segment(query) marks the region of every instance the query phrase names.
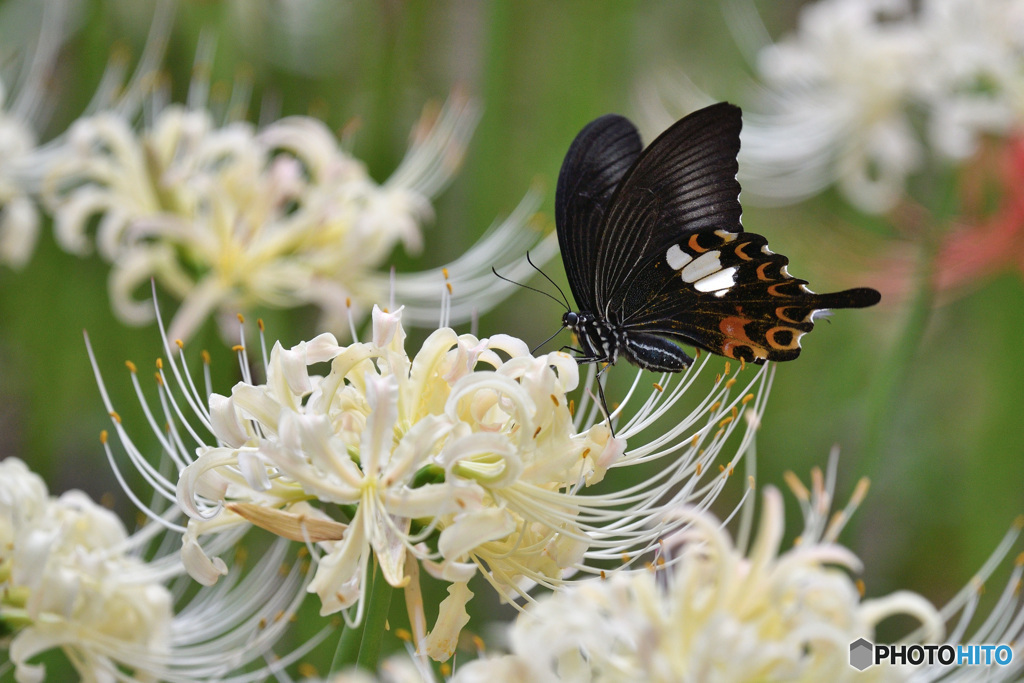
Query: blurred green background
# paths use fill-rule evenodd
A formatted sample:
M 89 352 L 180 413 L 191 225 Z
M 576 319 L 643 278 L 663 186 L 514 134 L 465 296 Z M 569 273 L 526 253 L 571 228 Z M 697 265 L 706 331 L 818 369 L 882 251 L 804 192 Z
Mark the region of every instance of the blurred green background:
M 240 69 L 251 70 L 256 85 L 249 117 L 255 122 L 263 97 L 276 98 L 282 115 L 313 112 L 337 130 L 357 116 L 361 122 L 352 150 L 381 181 L 401 160 L 410 130 L 426 101 L 441 101 L 458 84 L 483 103 L 483 115 L 462 170 L 436 204 L 437 219 L 426 229 L 426 252 L 414 259 L 398 251 L 393 260 L 403 270 L 440 266 L 466 250 L 496 217 L 508 213 L 534 182 L 545 188 L 543 211 L 550 219 L 557 171 L 572 137 L 592 118 L 610 111 L 636 117 L 637 90 L 646 76 L 663 67 L 681 68 L 706 90 L 743 104 L 746 67 L 716 3 L 595 1 L 563 2 L 288 2 L 183 0 L 178 6 L 165 61 L 177 102 L 185 99 L 199 33 L 210 31 L 217 41 L 213 80 L 230 83 Z M 780 366 L 758 443 L 758 483 L 781 486 L 785 469 L 805 478 L 812 466 L 824 466 L 831 446 L 840 445 L 838 499 L 843 503 L 858 477 L 868 474 L 874 487 L 842 539 L 865 561 L 864 579 L 869 597 L 905 587 L 941 605 L 966 583 L 1024 507 L 1024 422 L 1020 415 L 1024 368 L 1020 360 L 1024 302 L 1020 272 L 1005 272 L 931 312 L 918 345 L 900 349 L 907 304 L 891 300 L 869 310 L 840 312 L 806 339 L 800 360 Z M 122 364 L 128 358 L 144 366 L 160 353 L 156 326 L 127 329 L 114 318 L 107 297 L 107 266 L 97 258 L 80 259 L 58 250 L 47 223 L 34 257 L 20 273 L 0 266 L 0 457 L 19 456 L 44 477 L 54 493 L 78 487 L 98 498 L 113 491 L 126 518 L 132 517 L 105 462 L 97 434 L 108 425 L 85 352 L 81 330 L 87 329 L 119 410 L 135 436 L 146 438 Z M 816 292 L 872 283 L 867 275 L 854 283 L 836 278 L 837 236 L 885 234 L 885 226 L 852 210 L 836 194 L 828 193 L 800 205 L 775 209 L 744 206 L 744 226 L 768 236 L 775 251 L 789 255 L 793 274 L 809 279 Z M 139 55 L 153 14 L 148 2 L 85 2 L 48 88 L 58 105 L 43 135 L 44 141 L 62 132 L 89 100 L 116 43 Z M 554 302 L 523 290 L 480 320 L 480 335 L 507 332 L 535 344 L 556 330 L 562 312 Z M 270 337 L 290 345 L 315 334 L 313 311 L 265 312 Z M 213 325 L 208 323 L 193 343 L 214 353 L 215 385 L 227 392 L 238 370 Z M 774 36 L 791 29 L 800 2 L 787 1 L 757 5 Z M 800 530 L 798 509 L 790 496 L 787 505 L 792 538 Z M 556 258 L 544 269 L 565 288 L 564 272 Z M 333 643 L 311 658 L 324 673 Z M 613 387 L 633 378 L 624 368 L 613 374 Z M 313 608 L 301 628 L 317 629 Z M 6 0 L 0 10 L 32 4 Z M 909 361 L 890 362 L 903 351 Z

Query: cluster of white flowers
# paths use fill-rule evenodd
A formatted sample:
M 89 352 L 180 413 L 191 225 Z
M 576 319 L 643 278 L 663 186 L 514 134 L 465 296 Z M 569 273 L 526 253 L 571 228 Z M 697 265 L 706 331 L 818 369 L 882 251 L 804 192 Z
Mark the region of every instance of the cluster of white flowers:
M 8 650 L 18 683 L 43 681 L 46 667 L 30 660 L 49 650 L 59 647 L 85 680 L 148 680 L 187 681 L 229 674 L 267 656 L 302 598 L 305 580 L 299 565 L 282 574 L 287 548 L 277 543 L 244 578 L 189 600 L 180 601 L 183 582 L 173 580 L 183 574 L 179 559 L 165 547 L 163 554 L 147 563 L 141 556 L 165 530 L 155 525 L 129 536 L 119 518 L 79 491 L 69 491 L 56 498 L 49 496 L 44 482 L 16 458 L 0 461 L 0 634 L 0 645 Z M 239 680 L 260 680 L 283 661 L 240 676 Z
M 286 117 L 259 129 L 244 120 L 218 125 L 208 108 L 172 105 L 164 107 L 137 132 L 121 114 L 103 113 L 75 121 L 63 148 L 48 167 L 43 198 L 54 216 L 57 241 L 69 251 L 83 255 L 91 249 L 89 226 L 99 216 L 95 240 L 100 255 L 111 263 L 110 292 L 115 312 L 129 325 L 152 321 L 151 302 L 135 300 L 137 290 L 152 279 L 183 302 L 169 329 L 173 339 L 187 339 L 212 312 L 229 317 L 257 306 L 292 307 L 313 304 L 325 312 L 325 325 L 346 332 L 353 299 L 357 306 L 386 296 L 389 278 L 375 273 L 399 241 L 412 253 L 422 246 L 421 224 L 432 216 L 431 198 L 444 188 L 459 164 L 478 115 L 476 106 L 468 97 L 455 93 L 439 112 L 428 108 L 406 157 L 388 181 L 378 185 L 321 121 L 307 116 Z M 478 290 L 472 282 L 492 266 L 514 265 L 541 234 L 524 228 L 538 200 L 531 192 L 506 223 L 483 239 L 449 274 L 457 298 L 454 313 L 467 320 L 472 310 L 462 299 Z M 482 307 L 509 287 L 491 276 L 495 283 L 473 302 Z M 431 311 L 435 316 L 444 283 L 435 275 Z M 538 256 L 545 259 L 552 253 L 548 244 Z
M 931 164 L 970 157 L 982 135 L 1003 135 L 1018 127 L 1024 115 L 1024 3 L 1019 0 L 819 0 L 801 8 L 797 30 L 776 43 L 767 41 L 765 27 L 750 28 L 759 21 L 746 0 L 732 1 L 734 25 L 746 49 L 757 55 L 755 67 L 761 81 L 745 114 L 740 169 L 745 195 L 775 202 L 801 200 L 835 183 L 852 203 L 868 213 L 890 210 L 904 195 L 907 178 Z M 676 110 L 682 102 L 687 111 L 702 98 L 692 86 L 670 80 L 642 95 L 651 123 L 664 128 L 682 112 Z
M 69 659 L 84 671 L 114 670 L 118 649 L 159 652 L 166 647 L 173 614 L 171 593 L 160 583 L 133 581 L 129 578 L 145 567 L 136 557 L 124 555 L 127 535 L 117 515 L 95 504 L 80 492 L 71 491 L 56 499 L 51 499 L 42 480 L 17 459 L 0 461 L 0 582 L 3 586 L 0 619 L 17 632 L 9 647 L 19 680 L 42 680 L 45 670 L 27 663 L 39 652 L 67 644 Z
M 974 634 L 966 634 L 984 580 L 1004 561 L 1021 529 L 1015 526 L 972 582 L 941 611 L 917 594 L 901 591 L 879 598 L 863 599 L 863 588 L 851 577 L 862 569 L 859 559 L 835 539 L 866 492 L 868 483 L 863 479 L 845 510 L 830 514 L 835 477 L 834 461 L 828 477 L 815 469 L 810 491 L 791 473 L 788 481 L 803 510 L 805 527 L 794 547 L 783 551 L 784 520 L 782 495 L 770 486 L 764 491 L 759 530 L 748 551 L 731 539 L 719 521 L 705 511 L 680 510 L 689 525 L 664 541 L 662 560 L 643 570 L 579 582 L 538 600 L 506 631 L 509 655 L 488 655 L 458 668 L 449 680 L 464 683 L 498 680 L 509 681 L 799 681 L 1012 680 L 1020 674 L 1024 615 L 1019 594 L 1021 563 L 1018 559 L 1003 597 Z M 875 666 L 863 672 L 849 664 L 850 644 L 862 637 L 873 641 L 877 624 L 897 614 L 921 625 L 901 641 L 905 644 L 922 643 L 996 642 L 1013 644 L 1014 654 L 1010 666 Z M 395 662 L 380 678 L 389 681 L 432 681 L 432 674 Z M 948 636 L 945 625 L 959 613 L 962 617 Z
M 63 45 L 77 25 L 81 7 L 70 0 L 55 0 L 32 8 L 14 4 L 5 6 L 0 12 L 0 23 L 3 27 L 0 49 L 0 264 L 21 268 L 30 259 L 39 235 L 40 217 L 36 201 L 42 181 L 43 171 L 55 151 L 56 143 L 39 146 L 39 138 L 56 105 L 49 79 Z M 151 73 L 162 56 L 170 25 L 168 16 L 173 4 L 170 0 L 156 2 L 152 29 L 143 54 L 132 77 L 128 79 L 125 56 L 119 53 L 112 59 L 87 111 L 105 109 L 129 115 L 136 110 L 141 98 L 144 76 Z M 29 25 L 38 19 L 39 27 Z
M 170 104 L 167 82 L 156 74 L 172 23 L 174 0 L 159 1 L 143 54 L 129 79 L 123 54 L 116 54 L 84 113 L 63 133 L 41 145 L 38 138 L 50 106 L 46 77 L 67 34 L 72 2 L 61 0 L 44 6 L 42 32 L 33 51 L 20 50 L 11 62 L 25 67 L 15 80 L 0 72 L 0 263 L 20 268 L 29 260 L 39 234 L 41 205 L 52 219 L 57 243 L 72 254 L 85 255 L 95 249 L 111 266 L 109 289 L 114 312 L 128 325 L 152 321 L 147 282 L 153 280 L 183 303 L 171 325 L 172 337 L 186 339 L 210 316 L 219 313 L 221 322 L 256 306 L 281 307 L 315 306 L 323 312 L 322 328 L 348 333 L 349 321 L 392 292 L 404 298 L 411 323 L 436 324 L 438 302 L 450 292 L 448 316 L 461 323 L 492 307 L 513 289 L 509 282 L 492 277 L 491 266 L 501 268 L 510 279 L 524 279 L 532 270 L 523 255 L 532 247 L 534 262 L 543 263 L 556 252 L 555 240 L 532 220 L 541 198 L 530 190 L 506 219 L 495 224 L 466 254 L 444 268 L 390 276 L 384 263 L 399 242 L 412 255 L 422 248 L 422 227 L 433 218 L 432 199 L 444 189 L 459 166 L 480 112 L 472 99 L 456 91 L 442 107 L 428 106 L 414 130 L 408 153 L 386 182 L 376 183 L 324 123 L 310 116 L 291 116 L 258 128 L 243 119 L 251 94 L 251 82 L 240 75 L 227 102 L 212 101 L 209 77 L 214 41 L 201 40 L 187 105 Z M 136 298 L 140 286 L 147 292 L 142 302 Z
M 319 595 L 323 615 L 355 607 L 354 623 L 361 619 L 371 557 L 392 586 L 405 588 L 410 609 L 423 610 L 417 578 L 419 567 L 454 585 L 432 633 L 414 633 L 416 643 L 436 659 L 450 656 L 464 622 L 464 604 L 472 596 L 465 584 L 479 570 L 505 599 L 527 598 L 531 585 L 558 586 L 576 571 L 599 573 L 598 565 L 644 554 L 681 522 L 667 512 L 682 504 L 709 506 L 749 448 L 772 376 L 762 367 L 742 386 L 738 377 L 720 377 L 688 417 L 675 421 L 647 443 L 627 450 L 625 441 L 652 427 L 682 397 L 707 359 L 672 388 L 659 385 L 615 435 L 585 402 L 577 412 L 569 394 L 579 385 L 578 364 L 562 351 L 534 357 L 522 341 L 502 334 L 483 339 L 442 327 L 431 334 L 412 358 L 406 353 L 400 310 L 390 314 L 374 307 L 372 340 L 342 346 L 328 333 L 288 349 L 276 344 L 267 359 L 265 384 L 247 377 L 226 396 L 197 392 L 182 358 L 170 364 L 183 396 L 178 399 L 160 382 L 165 421 L 173 426 L 184 401 L 213 438 L 200 439 L 194 430 L 195 448 L 186 447 L 175 426 L 168 434 L 151 423 L 181 475 L 170 481 L 150 471 L 151 482 L 189 514 L 183 558 L 194 578 L 211 585 L 229 568 L 200 542 L 204 536 L 254 524 L 291 540 L 318 545 L 316 574 L 308 590 Z M 610 470 L 662 459 L 664 469 L 629 487 L 600 495 L 586 492 Z M 151 471 L 105 397 L 117 432 L 137 468 Z M 723 463 L 723 448 L 738 441 L 736 457 Z

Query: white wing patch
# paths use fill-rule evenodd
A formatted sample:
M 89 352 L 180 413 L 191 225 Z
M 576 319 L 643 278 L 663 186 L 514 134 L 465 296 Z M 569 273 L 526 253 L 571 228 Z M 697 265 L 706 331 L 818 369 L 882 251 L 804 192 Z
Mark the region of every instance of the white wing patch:
M 734 266 L 714 273 L 703 278 L 694 283 L 694 287 L 699 291 L 704 292 L 716 292 L 718 296 L 723 295 L 735 282 L 735 274 L 737 270 Z
M 680 274 L 683 280 L 688 283 L 694 283 L 702 279 L 721 271 L 720 254 L 718 251 L 708 251 L 690 262 L 683 268 Z
M 686 252 L 678 245 L 673 245 L 666 251 L 666 261 L 673 270 L 680 271 L 680 275 L 683 281 L 693 285 L 699 292 L 715 292 L 717 296 L 723 296 L 735 283 L 736 267 L 722 268 L 720 260 L 721 253 L 716 250 L 708 251 L 695 258 Z
M 683 251 L 678 245 L 674 245 L 669 248 L 666 254 L 666 259 L 669 266 L 674 270 L 679 270 L 685 266 L 693 260 L 692 256 Z

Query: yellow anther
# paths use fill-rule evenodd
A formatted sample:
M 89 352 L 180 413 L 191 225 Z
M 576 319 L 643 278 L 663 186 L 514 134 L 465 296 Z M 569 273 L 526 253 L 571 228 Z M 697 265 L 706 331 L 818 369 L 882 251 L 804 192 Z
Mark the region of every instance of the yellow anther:
M 810 493 L 809 491 L 798 477 L 791 471 L 785 471 L 783 476 L 786 483 L 797 498 L 802 501 L 808 501 L 810 498 Z

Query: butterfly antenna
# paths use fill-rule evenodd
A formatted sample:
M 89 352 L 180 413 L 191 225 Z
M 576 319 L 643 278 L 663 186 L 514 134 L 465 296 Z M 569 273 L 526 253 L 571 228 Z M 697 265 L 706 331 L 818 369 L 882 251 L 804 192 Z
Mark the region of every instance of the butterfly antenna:
M 492 271 L 499 279 L 524 288 L 544 295 L 550 298 L 560 305 L 564 303 L 549 293 L 527 285 L 517 282 L 499 274 L 492 265 Z
M 529 250 L 526 253 L 526 259 L 530 266 L 531 266 L 554 286 L 561 296 L 564 301 L 567 311 L 571 311 L 572 309 L 563 291 L 557 283 L 545 273 L 536 265 L 532 261 L 530 257 Z

